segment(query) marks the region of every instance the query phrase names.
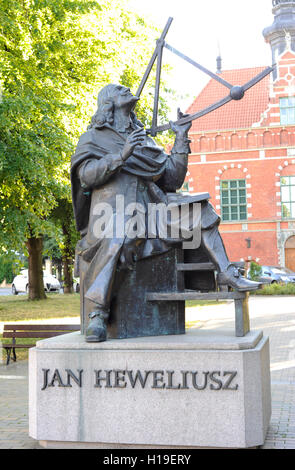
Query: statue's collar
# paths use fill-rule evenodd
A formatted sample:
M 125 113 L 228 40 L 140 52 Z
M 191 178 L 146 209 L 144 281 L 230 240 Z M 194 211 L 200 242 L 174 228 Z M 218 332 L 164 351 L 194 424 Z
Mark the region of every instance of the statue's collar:
M 138 127 L 135 127 L 131 122 L 130 125 L 126 130 L 125 126 L 120 127 L 122 128 L 117 128 L 108 123 L 104 123 L 103 125 L 96 125 L 95 128 L 101 130 L 99 129 L 107 128 L 122 136 L 122 137 L 126 136 L 136 129 Z

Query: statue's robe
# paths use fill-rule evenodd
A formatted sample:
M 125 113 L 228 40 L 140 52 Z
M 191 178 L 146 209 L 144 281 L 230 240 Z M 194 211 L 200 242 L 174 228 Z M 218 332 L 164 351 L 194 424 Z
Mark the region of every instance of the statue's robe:
M 80 256 L 89 264 L 84 279 L 86 290 L 85 297 L 107 311 L 110 304 L 113 280 L 118 266 L 128 265 L 128 254 L 131 250 L 133 260 L 139 260 L 149 256 L 163 253 L 171 249 L 172 244 L 183 241 L 180 234 L 179 239 L 163 238 L 157 226 L 151 238 L 147 232 L 139 238 L 132 239 L 125 235 L 116 233 L 118 218 L 122 221 L 122 213 L 116 213 L 119 195 L 124 205 L 124 219 L 125 229 L 132 220 L 133 213 L 125 209 L 132 203 L 139 203 L 148 214 L 148 204 L 173 204 L 192 207 L 192 203 L 201 202 L 201 211 L 199 220 L 193 222 L 203 230 L 218 225 L 221 220 L 209 202 L 209 194 L 184 195 L 175 191 L 182 186 L 187 170 L 187 155 L 172 152 L 169 156 L 150 137 L 146 137 L 143 145 L 137 146 L 130 157 L 125 161 L 120 157 L 127 137 L 113 129 L 108 123 L 103 126 L 91 128 L 81 136 L 72 159 L 71 173 L 73 206 L 77 229 L 82 237 L 77 246 L 76 256 Z M 102 202 L 112 208 L 112 214 L 106 224 L 104 236 L 96 230 L 100 214 L 98 208 Z M 105 234 L 114 233 L 111 237 Z M 197 228 L 190 226 L 190 230 Z

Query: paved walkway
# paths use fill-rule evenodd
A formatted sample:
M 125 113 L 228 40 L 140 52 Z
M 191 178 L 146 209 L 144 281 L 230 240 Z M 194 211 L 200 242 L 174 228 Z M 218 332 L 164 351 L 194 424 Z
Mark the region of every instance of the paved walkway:
M 271 373 L 272 403 L 272 415 L 270 424 L 263 449 L 295 449 L 295 297 L 250 297 L 251 330 L 262 329 L 265 335 L 270 337 Z M 2 362 L 0 366 L 0 449 L 40 449 L 39 444 L 28 436 L 28 361 L 14 362 L 7 366 Z M 187 319 L 192 321 L 198 318 L 206 328 L 233 327 L 234 309 L 233 302 L 217 306 L 203 307 L 199 309 L 187 308 Z
M 295 449 L 295 297 L 253 296 L 250 300 L 250 321 L 252 330 L 263 330 L 265 336 L 269 336 L 270 342 L 271 382 L 272 404 L 272 415 L 270 424 L 263 449 Z M 198 317 L 203 321 L 207 328 L 234 327 L 234 304 L 220 304 L 217 311 L 213 306 L 207 307 L 198 312 Z M 193 320 L 195 315 L 192 309 L 187 309 L 186 317 Z
M 40 449 L 38 442 L 30 438 L 28 432 L 28 361 L 21 361 L 18 363 L 12 363 L 8 366 L 0 365 L 0 394 L 1 398 L 0 403 L 0 449 Z

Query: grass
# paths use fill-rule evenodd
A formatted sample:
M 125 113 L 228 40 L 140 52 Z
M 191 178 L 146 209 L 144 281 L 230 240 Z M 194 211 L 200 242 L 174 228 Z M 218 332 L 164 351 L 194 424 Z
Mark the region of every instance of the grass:
M 59 318 L 72 317 L 78 317 L 80 314 L 80 298 L 79 294 L 71 294 L 67 295 L 61 294 L 47 294 L 47 299 L 38 301 L 29 301 L 25 295 L 17 296 L 0 296 L 0 322 L 7 323 L 30 321 L 34 321 Z M 28 359 L 28 349 L 16 349 L 17 361 Z M 23 338 L 18 341 L 27 344 L 35 343 L 38 339 L 31 339 Z M 2 357 L 6 364 L 6 352 L 2 347 Z M 3 340 L 3 343 L 11 341 L 8 340 Z M 0 343 L 2 340 L 2 335 L 0 335 Z
M 44 320 L 52 318 L 77 317 L 80 313 L 80 298 L 79 294 L 47 294 L 47 299 L 36 301 L 29 301 L 25 295 L 17 296 L 0 296 L 0 322 L 7 322 L 37 320 Z
M 19 322 L 33 320 L 44 320 L 52 318 L 77 317 L 80 313 L 80 298 L 79 294 L 71 294 L 67 295 L 61 294 L 47 294 L 47 299 L 38 301 L 29 301 L 26 296 L 0 296 L 0 322 Z M 219 301 L 211 301 L 201 300 L 199 301 L 186 301 L 186 307 L 191 307 L 213 305 L 218 305 L 225 302 Z

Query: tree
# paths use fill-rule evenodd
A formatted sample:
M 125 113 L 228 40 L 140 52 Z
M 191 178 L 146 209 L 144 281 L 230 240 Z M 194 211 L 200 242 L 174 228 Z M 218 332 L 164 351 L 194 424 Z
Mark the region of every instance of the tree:
M 58 229 L 55 237 L 50 237 L 47 235 L 44 236 L 43 241 L 43 264 L 45 264 L 48 258 L 52 263 L 52 267 L 57 277 L 60 282 L 62 281 L 62 255 L 59 246 L 61 235 Z
M 73 284 L 73 262 L 75 255 L 75 247 L 78 240 L 79 236 L 75 228 L 75 223 L 74 223 L 72 206 L 71 202 L 65 199 L 63 199 L 58 201 L 58 205 L 53 209 L 51 216 L 55 223 L 55 227 L 59 230 L 58 243 L 59 248 L 61 255 L 64 278 L 64 293 L 67 294 L 72 292 Z
M 29 260 L 29 297 L 34 300 L 45 296 L 42 278 L 42 261 L 43 235 L 55 232 L 50 214 L 60 199 L 70 200 L 69 173 L 70 157 L 79 136 L 84 131 L 94 111 L 97 92 L 104 85 L 111 82 L 122 82 L 135 90 L 146 67 L 158 33 L 155 28 L 147 26 L 143 20 L 128 10 L 128 0 L 0 0 L 0 82 L 2 90 L 2 100 L 0 104 L 0 218 L 2 229 L 0 236 L 0 245 L 18 249 L 26 243 Z M 152 95 L 146 87 L 141 106 L 145 108 L 145 114 L 152 109 Z M 165 103 L 161 99 L 160 116 L 165 110 Z
M 17 253 L 13 252 L 6 252 L 0 255 L 0 285 L 4 280 L 8 283 L 12 283 L 13 279 L 18 272 L 18 270 L 25 266 L 25 261 L 22 256 Z
M 250 264 L 249 275 L 250 279 L 256 281 L 258 280 L 262 273 L 262 266 L 257 263 L 253 261 Z
M 7 260 L 5 257 L 1 256 L 0 259 L 0 284 L 4 281 L 11 283 L 14 277 L 13 267 L 13 263 L 11 261 L 7 261 Z

